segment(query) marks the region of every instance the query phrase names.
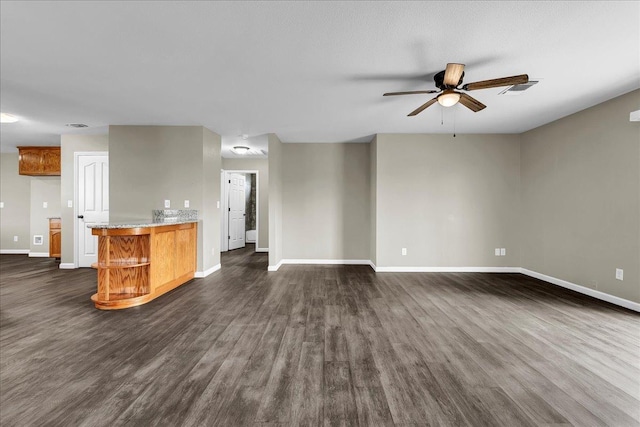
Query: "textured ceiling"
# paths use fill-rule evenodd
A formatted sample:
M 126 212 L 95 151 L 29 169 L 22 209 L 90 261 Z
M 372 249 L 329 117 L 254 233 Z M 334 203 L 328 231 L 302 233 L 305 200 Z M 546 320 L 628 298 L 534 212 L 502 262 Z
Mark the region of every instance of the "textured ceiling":
M 640 87 L 640 2 L 158 2 L 0 2 L 0 40 L 1 110 L 21 117 L 20 123 L 1 125 L 2 151 L 9 151 L 20 144 L 59 145 L 59 134 L 79 132 L 63 126 L 67 123 L 86 123 L 91 127 L 84 132 L 104 132 L 108 124 L 203 125 L 222 135 L 225 146 L 233 145 L 241 133 L 255 137 L 274 131 L 285 142 L 323 142 L 368 141 L 374 133 L 449 133 L 494 133 L 523 132 Z M 477 91 L 472 94 L 489 107 L 475 114 L 460 105 L 446 110 L 437 104 L 414 118 L 406 115 L 432 96 L 428 95 L 382 98 L 383 92 L 433 88 L 432 76 L 449 62 L 467 63 L 465 82 L 525 73 L 541 82 L 519 96 L 499 96 L 500 88 Z

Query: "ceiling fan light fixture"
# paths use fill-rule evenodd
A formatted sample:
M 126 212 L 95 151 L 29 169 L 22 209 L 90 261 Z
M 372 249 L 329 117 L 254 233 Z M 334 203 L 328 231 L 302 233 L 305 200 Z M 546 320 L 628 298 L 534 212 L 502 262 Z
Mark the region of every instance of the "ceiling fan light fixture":
M 444 107 L 449 107 L 453 106 L 458 103 L 458 102 L 460 98 L 460 94 L 452 91 L 445 91 L 445 92 L 438 96 L 437 99 L 438 103 Z
M 233 149 L 236 154 L 243 155 L 247 153 L 250 149 L 249 147 L 243 146 L 234 146 Z

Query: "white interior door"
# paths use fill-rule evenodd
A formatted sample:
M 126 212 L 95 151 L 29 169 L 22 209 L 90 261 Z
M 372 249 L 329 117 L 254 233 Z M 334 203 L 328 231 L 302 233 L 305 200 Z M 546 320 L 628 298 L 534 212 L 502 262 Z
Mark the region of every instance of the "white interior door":
M 229 173 L 229 208 L 228 212 L 229 218 L 228 222 L 229 236 L 229 250 L 245 247 L 245 174 Z
M 109 180 L 108 155 L 78 155 L 77 160 L 77 231 L 78 267 L 90 267 L 92 263 L 97 262 L 97 237 L 92 235 L 86 225 L 97 223 L 104 223 L 109 221 Z

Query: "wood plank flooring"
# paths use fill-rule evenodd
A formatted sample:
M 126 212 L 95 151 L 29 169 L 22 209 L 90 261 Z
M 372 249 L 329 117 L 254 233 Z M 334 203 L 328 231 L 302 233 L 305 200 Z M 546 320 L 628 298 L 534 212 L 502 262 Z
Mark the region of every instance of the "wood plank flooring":
M 459 426 L 640 426 L 640 315 L 518 274 L 375 273 L 367 266 L 284 266 L 276 273 L 266 273 L 267 255 L 253 253 L 251 248 L 223 254 L 223 269 L 204 279 L 197 279 L 146 305 L 117 312 L 96 311 L 89 299 L 96 289 L 96 272 L 90 269 L 60 270 L 54 260 L 16 255 L 0 255 L 0 424 L 4 426 L 241 426 L 287 426 L 310 425 L 343 426 Z

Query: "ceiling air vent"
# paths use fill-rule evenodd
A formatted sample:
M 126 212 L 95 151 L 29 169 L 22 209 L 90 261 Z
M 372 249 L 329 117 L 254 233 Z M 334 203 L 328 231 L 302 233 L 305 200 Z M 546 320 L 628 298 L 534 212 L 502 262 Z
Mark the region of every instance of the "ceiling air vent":
M 529 80 L 527 83 L 523 84 L 514 85 L 507 88 L 500 92 L 499 95 L 508 95 L 512 96 L 515 95 L 519 95 L 533 86 L 539 82 L 539 80 Z

